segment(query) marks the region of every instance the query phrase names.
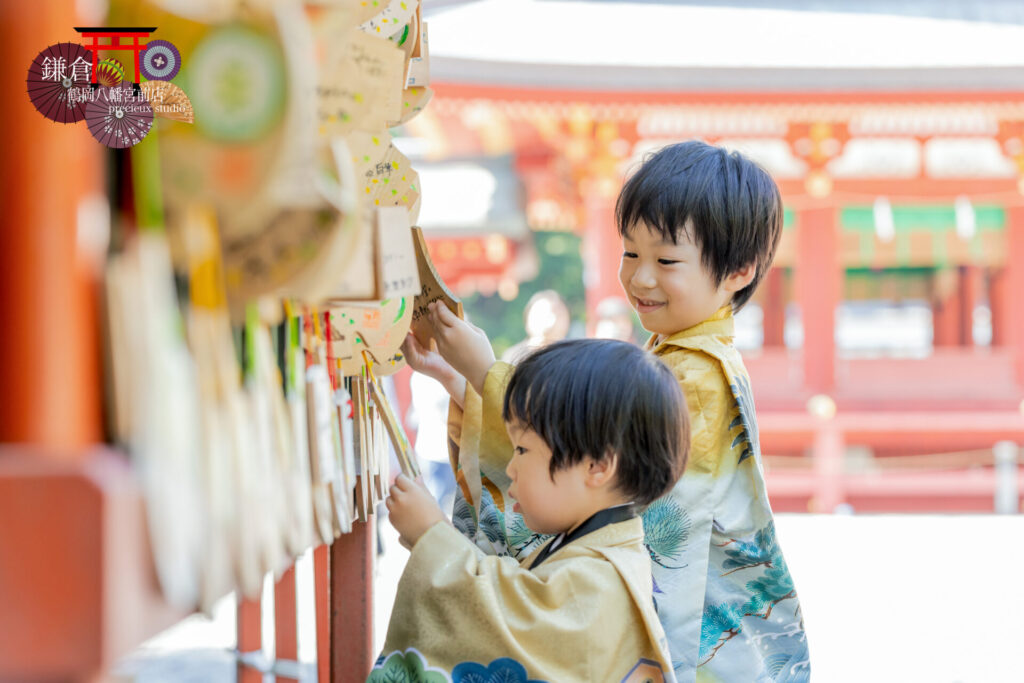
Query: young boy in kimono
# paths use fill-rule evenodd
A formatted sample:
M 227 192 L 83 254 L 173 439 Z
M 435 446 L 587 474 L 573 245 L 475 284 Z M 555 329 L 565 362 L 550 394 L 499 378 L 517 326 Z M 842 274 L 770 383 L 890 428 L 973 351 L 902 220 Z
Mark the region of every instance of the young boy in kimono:
M 654 565 L 655 598 L 679 682 L 798 682 L 810 680 L 808 650 L 797 593 L 777 540 L 763 475 L 757 426 L 748 374 L 733 343 L 733 314 L 747 302 L 772 262 L 781 235 L 782 207 L 778 188 L 765 171 L 741 155 L 695 141 L 667 146 L 646 160 L 625 185 L 616 204 L 616 220 L 623 243 L 620 283 L 644 328 L 653 334 L 645 346 L 671 368 L 686 395 L 692 432 L 689 468 L 670 494 L 650 505 L 643 517 L 646 543 Z M 440 353 L 425 350 L 409 338 L 405 346 L 410 365 L 439 379 L 460 403 L 449 411 L 454 460 L 465 499 L 455 505 L 473 511 L 475 526 L 466 531 L 482 545 L 489 538 L 497 551 L 517 555 L 534 541 L 498 494 L 506 484 L 497 466 L 509 448 L 494 425 L 495 395 L 507 370 L 494 360 L 483 333 L 435 305 L 430 315 Z
M 530 529 L 554 538 L 520 561 L 484 554 L 449 523 L 426 487 L 400 475 L 386 502 L 391 521 L 412 552 L 398 589 L 383 653 L 368 680 L 572 682 L 607 681 L 674 681 L 666 640 L 652 601 L 651 562 L 643 543 L 643 526 L 638 514 L 675 485 L 684 468 L 689 437 L 683 396 L 670 370 L 652 355 L 631 345 L 613 340 L 574 340 L 553 344 L 529 355 L 513 371 L 504 394 L 502 414 L 513 449 L 506 468 L 509 483 L 507 494 Z

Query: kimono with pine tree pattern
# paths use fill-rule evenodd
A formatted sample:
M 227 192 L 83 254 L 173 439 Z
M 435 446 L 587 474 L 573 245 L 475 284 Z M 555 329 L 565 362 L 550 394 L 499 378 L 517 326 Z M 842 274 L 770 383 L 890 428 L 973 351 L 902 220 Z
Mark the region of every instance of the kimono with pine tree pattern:
M 645 346 L 674 372 L 686 397 L 691 426 L 691 448 L 686 471 L 672 492 L 651 504 L 643 515 L 645 543 L 652 562 L 656 609 L 666 634 L 677 679 L 682 683 L 801 683 L 810 679 L 808 647 L 797 593 L 777 539 L 765 484 L 750 380 L 733 340 L 734 320 L 728 304 L 708 320 L 662 340 L 651 339 Z M 526 528 L 505 494 L 510 483 L 503 470 L 513 452 L 501 416 L 504 388 L 512 366 L 496 362 L 487 375 L 482 397 L 468 387 L 463 411 L 452 402 L 449 415 L 449 445 L 459 487 L 452 518 L 457 528 L 487 553 L 524 558 L 546 539 Z

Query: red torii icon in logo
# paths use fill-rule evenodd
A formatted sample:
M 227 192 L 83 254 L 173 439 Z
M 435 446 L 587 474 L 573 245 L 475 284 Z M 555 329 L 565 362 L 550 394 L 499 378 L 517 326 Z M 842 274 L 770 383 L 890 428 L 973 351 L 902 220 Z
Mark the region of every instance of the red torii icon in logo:
M 83 39 L 91 42 L 83 43 L 83 47 L 92 52 L 92 60 L 91 83 L 94 88 L 98 87 L 97 72 L 98 55 L 100 50 L 130 50 L 134 52 L 134 87 L 138 89 L 140 81 L 140 52 L 146 51 L 146 44 L 139 44 L 139 38 L 147 38 L 157 27 L 74 27 L 76 31 L 82 34 Z M 132 38 L 132 44 L 121 44 L 121 38 Z M 99 43 L 101 38 L 109 38 L 111 43 L 104 45 Z

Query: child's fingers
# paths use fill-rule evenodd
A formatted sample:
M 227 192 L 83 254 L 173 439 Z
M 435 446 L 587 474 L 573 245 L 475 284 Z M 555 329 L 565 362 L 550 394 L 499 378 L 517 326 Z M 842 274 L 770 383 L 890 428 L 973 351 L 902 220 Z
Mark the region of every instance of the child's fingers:
M 436 301 L 435 304 L 431 304 L 427 311 L 426 318 L 427 322 L 430 326 L 432 331 L 432 335 L 435 340 L 446 330 L 446 326 L 442 323 L 436 310 Z
M 421 476 L 417 476 L 415 479 L 411 480 L 414 486 L 418 487 L 421 491 L 430 495 L 430 498 L 433 499 L 433 495 L 428 488 L 425 483 Z
M 420 361 L 426 356 L 426 351 L 412 332 L 408 332 L 400 348 L 407 359 L 412 359 L 415 363 Z
M 403 504 L 406 497 L 410 490 L 410 480 L 400 473 L 389 488 L 388 493 L 388 499 L 393 501 L 396 504 Z
M 429 318 L 437 334 L 443 335 L 445 331 L 458 325 L 461 321 L 447 306 L 440 302 L 433 302 L 430 306 Z
M 453 326 L 459 323 L 460 320 L 447 306 L 440 302 L 435 302 L 435 307 L 434 311 L 440 322 L 446 326 Z
M 405 337 L 400 347 L 408 354 L 410 350 L 419 354 L 422 354 L 424 350 L 418 340 L 412 332 L 408 332 Z
M 432 308 L 428 310 L 427 316 L 427 320 L 432 330 L 433 336 L 436 340 L 443 333 L 446 327 L 441 321 L 435 310 Z

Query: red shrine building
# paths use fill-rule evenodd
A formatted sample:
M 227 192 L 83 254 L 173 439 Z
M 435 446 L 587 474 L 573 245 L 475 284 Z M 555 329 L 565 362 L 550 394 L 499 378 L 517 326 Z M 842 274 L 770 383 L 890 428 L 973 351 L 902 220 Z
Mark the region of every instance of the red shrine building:
M 621 249 L 613 222 L 613 206 L 624 176 L 646 151 L 693 137 L 743 151 L 768 169 L 780 185 L 786 209 L 781 248 L 752 305 L 740 314 L 748 339 L 740 345 L 753 380 L 770 495 L 776 511 L 1019 511 L 1024 484 L 1019 446 L 1024 440 L 1024 58 L 1008 47 L 1024 37 L 1024 26 L 942 18 L 670 6 L 644 17 L 628 4 L 524 1 L 502 31 L 491 25 L 491 1 L 443 7 L 429 15 L 433 101 L 407 130 L 424 141 L 423 160 L 509 158 L 526 192 L 525 219 L 532 230 L 569 230 L 582 236 L 588 311 L 606 297 L 621 294 L 616 272 Z M 476 258 L 460 254 L 457 241 L 435 255 L 443 275 L 457 279 L 483 266 L 483 236 L 477 236 Z

